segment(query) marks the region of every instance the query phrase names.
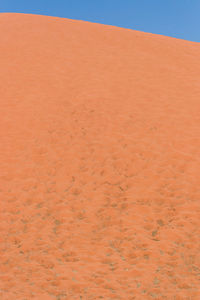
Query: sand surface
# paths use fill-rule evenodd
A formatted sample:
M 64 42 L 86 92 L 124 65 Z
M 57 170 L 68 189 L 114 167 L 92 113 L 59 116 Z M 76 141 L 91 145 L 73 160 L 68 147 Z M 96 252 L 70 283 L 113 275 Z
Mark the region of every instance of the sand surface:
M 146 33 L 79 21 L 49 17 L 18 14 L 0 14 L 0 212 L 0 300 L 7 300 L 74 300 L 118 299 L 125 300 L 141 299 L 200 300 L 200 59 L 200 44 Z

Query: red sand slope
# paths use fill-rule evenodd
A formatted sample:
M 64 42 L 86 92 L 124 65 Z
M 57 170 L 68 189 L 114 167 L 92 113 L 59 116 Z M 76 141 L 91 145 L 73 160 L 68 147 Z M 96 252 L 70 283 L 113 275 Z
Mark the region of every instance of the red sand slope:
M 0 300 L 12 300 L 115 299 L 129 300 L 136 299 L 199 300 L 200 296 L 200 60 L 200 44 L 161 36 L 84 22 L 50 17 L 15 14 L 0 14 L 0 130 L 0 195 L 1 199 L 0 214 Z

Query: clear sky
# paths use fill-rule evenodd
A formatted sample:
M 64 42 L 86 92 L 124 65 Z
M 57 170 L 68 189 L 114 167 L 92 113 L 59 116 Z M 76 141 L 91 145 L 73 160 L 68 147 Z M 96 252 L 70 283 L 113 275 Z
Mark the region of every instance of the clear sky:
M 111 25 L 147 32 L 165 35 L 192 41 L 200 42 L 200 0 L 0 0 L 0 12 L 11 12 L 37 14 L 61 17 Z

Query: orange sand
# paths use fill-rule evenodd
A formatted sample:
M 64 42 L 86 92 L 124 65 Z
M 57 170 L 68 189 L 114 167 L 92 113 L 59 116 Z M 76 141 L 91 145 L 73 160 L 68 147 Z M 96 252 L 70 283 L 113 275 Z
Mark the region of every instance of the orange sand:
M 0 296 L 0 300 L 103 299 L 125 300 L 142 299 L 191 300 L 200 299 L 200 63 L 200 44 L 146 33 L 79 21 L 49 17 L 18 14 L 0 14 L 0 129 L 0 174 Z

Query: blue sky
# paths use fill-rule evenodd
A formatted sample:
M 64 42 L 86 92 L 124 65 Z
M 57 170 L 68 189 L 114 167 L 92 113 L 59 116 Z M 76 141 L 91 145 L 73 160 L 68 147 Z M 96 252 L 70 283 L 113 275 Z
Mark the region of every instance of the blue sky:
M 0 12 L 11 12 L 37 14 L 61 17 L 111 25 L 164 35 L 192 41 L 200 42 L 200 0 L 0 0 Z

